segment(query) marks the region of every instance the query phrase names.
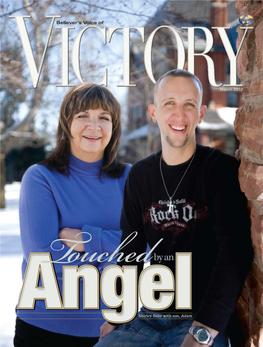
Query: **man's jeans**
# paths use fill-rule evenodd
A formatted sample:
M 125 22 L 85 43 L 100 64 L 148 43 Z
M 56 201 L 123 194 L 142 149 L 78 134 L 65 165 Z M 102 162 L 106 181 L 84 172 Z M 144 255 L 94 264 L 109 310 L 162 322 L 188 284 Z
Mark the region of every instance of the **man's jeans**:
M 95 345 L 95 347 L 170 347 L 179 347 L 182 343 L 192 324 L 193 320 L 186 320 L 180 319 L 176 320 L 171 318 L 146 318 L 148 313 L 151 317 L 154 314 L 160 314 L 157 312 L 149 311 L 144 308 L 141 310 L 132 322 L 121 325 L 110 334 L 108 335 Z M 228 338 L 220 332 L 214 340 L 213 347 L 228 347 Z

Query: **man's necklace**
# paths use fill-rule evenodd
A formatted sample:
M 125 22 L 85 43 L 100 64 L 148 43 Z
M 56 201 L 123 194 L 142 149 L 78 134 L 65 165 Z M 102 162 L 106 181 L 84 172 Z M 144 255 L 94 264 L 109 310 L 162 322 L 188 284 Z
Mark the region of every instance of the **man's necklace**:
M 195 151 L 192 157 L 190 162 L 177 186 L 175 190 L 171 196 L 170 196 L 166 186 L 163 174 L 161 165 L 162 159 L 162 155 L 161 153 L 160 160 L 160 171 L 164 187 L 169 199 L 169 203 L 167 205 L 169 208 L 168 213 L 172 213 L 173 211 L 173 207 L 172 200 L 178 189 L 182 181 L 191 165 L 194 159 L 196 152 L 196 148 Z

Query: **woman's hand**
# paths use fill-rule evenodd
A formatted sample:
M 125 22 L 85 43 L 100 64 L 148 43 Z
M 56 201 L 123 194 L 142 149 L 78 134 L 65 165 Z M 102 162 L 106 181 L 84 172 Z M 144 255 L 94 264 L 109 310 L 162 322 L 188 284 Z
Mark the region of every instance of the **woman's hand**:
M 83 240 L 81 232 L 82 231 L 78 229 L 64 228 L 59 233 L 59 239 L 63 239 L 60 241 L 65 245 L 70 248 L 74 245 L 77 245 L 75 246 L 74 250 L 78 252 L 83 252 L 85 251 L 83 243 L 76 244 L 76 242 L 82 242 Z M 72 239 L 72 243 L 71 241 Z
M 99 341 L 101 340 L 117 328 L 117 326 L 112 325 L 106 321 L 100 328 L 100 336 Z

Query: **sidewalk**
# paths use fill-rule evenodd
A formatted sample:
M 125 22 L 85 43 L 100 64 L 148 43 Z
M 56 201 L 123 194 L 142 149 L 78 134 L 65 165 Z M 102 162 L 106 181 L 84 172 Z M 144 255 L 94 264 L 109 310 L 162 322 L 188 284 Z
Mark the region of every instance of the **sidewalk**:
M 1 281 L 0 292 L 0 347 L 9 347 L 13 346 L 13 340 L 16 314 L 15 316 L 15 307 L 17 303 L 19 294 L 22 284 L 21 274 L 22 252 L 19 231 L 18 200 L 19 199 L 20 183 L 14 183 L 14 184 L 5 186 L 6 195 L 6 207 L 4 210 L 0 210 L 0 277 Z

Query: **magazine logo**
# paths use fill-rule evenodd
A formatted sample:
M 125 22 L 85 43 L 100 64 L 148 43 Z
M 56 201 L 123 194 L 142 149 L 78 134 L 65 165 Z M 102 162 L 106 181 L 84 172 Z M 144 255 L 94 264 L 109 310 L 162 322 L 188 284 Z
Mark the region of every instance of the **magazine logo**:
M 212 31 L 205 27 L 183 27 L 180 29 L 188 31 L 188 43 L 184 42 L 178 31 L 172 26 L 163 25 L 156 28 L 150 35 L 145 43 L 144 56 L 145 69 L 148 76 L 153 83 L 157 83 L 153 74 L 152 60 L 153 42 L 155 35 L 158 35 L 158 31 L 165 28 L 170 30 L 170 35 L 174 36 L 177 46 L 177 69 L 184 69 L 186 58 L 186 50 L 185 46 L 187 43 L 187 68 L 189 72 L 195 74 L 195 57 L 200 56 L 207 60 L 208 78 L 210 85 L 214 87 L 227 86 L 240 86 L 237 81 L 237 58 L 248 30 L 254 27 L 240 27 L 245 30 L 241 41 L 236 53 L 234 51 L 229 40 L 227 33 L 228 27 L 211 27 Z M 110 44 L 112 37 L 117 30 L 122 30 L 123 34 L 123 83 L 116 86 L 121 87 L 131 87 L 137 85 L 130 82 L 130 30 L 134 29 L 138 31 L 143 42 L 145 42 L 144 27 L 119 27 L 101 28 L 91 24 L 80 31 L 74 41 L 72 52 L 72 67 L 77 78 L 81 83 L 85 83 L 82 78 L 80 66 L 80 51 L 81 41 L 83 34 L 87 35 L 86 31 L 96 30 L 100 31 L 104 44 Z M 53 30 L 53 25 L 56 19 L 61 17 L 61 15 L 52 15 L 45 18 L 51 18 L 51 22 L 43 54 L 39 66 L 37 66 L 34 56 L 30 40 L 24 20 L 26 18 L 31 18 L 31 16 L 8 16 L 16 19 L 17 25 L 34 88 L 37 87 L 47 51 Z M 218 32 L 229 60 L 230 66 L 230 84 L 217 83 L 215 79 L 215 63 L 212 58 L 208 53 L 213 50 L 214 40 L 213 34 L 214 30 Z M 69 44 L 70 34 L 76 27 L 56 27 L 56 29 L 61 30 L 61 39 L 62 47 L 61 64 L 62 68 L 61 73 L 61 84 L 55 85 L 58 87 L 64 87 L 75 86 L 69 83 Z M 203 52 L 196 52 L 195 45 L 195 30 L 202 30 L 205 36 L 206 46 Z M 107 86 L 108 74 L 106 68 L 104 76 L 99 84 Z
M 241 25 L 249 25 L 253 23 L 253 17 L 249 15 L 242 15 L 239 17 L 239 21 Z

